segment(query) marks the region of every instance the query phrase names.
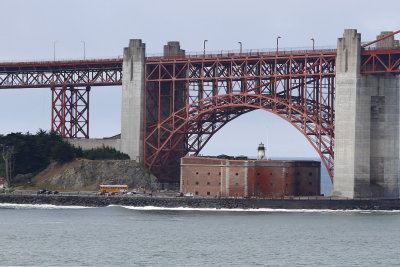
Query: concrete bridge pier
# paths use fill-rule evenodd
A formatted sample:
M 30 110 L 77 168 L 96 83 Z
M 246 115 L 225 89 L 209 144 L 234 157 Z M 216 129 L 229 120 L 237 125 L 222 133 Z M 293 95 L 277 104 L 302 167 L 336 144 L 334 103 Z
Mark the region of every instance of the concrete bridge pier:
M 131 39 L 128 47 L 125 47 L 123 53 L 123 60 L 122 95 L 121 118 L 121 152 L 128 154 L 132 160 L 135 160 L 139 163 L 143 163 L 144 157 L 143 149 L 144 139 L 144 114 L 145 110 L 144 106 L 145 70 L 145 44 L 139 39 Z
M 335 132 L 335 162 L 333 195 L 352 198 L 357 197 L 399 197 L 399 192 L 398 182 L 399 142 L 399 80 L 395 74 L 360 74 L 361 52 L 361 34 L 354 30 L 345 30 L 343 37 L 338 39 L 336 67 Z M 391 37 L 377 43 L 377 47 L 389 47 L 395 45 L 395 39 Z M 387 35 L 388 31 L 381 34 Z
M 143 164 L 144 161 L 145 113 L 147 124 L 152 124 L 165 119 L 173 113 L 185 106 L 185 86 L 184 82 L 174 82 L 164 83 L 158 82 L 148 83 L 145 89 L 145 44 L 139 39 L 134 39 L 129 41 L 129 46 L 124 48 L 123 59 L 122 96 L 121 119 L 121 151 L 129 155 L 131 159 Z M 169 42 L 164 47 L 164 56 L 176 56 L 185 55 L 185 51 L 180 48 L 179 42 Z M 179 151 L 173 153 L 180 153 L 185 150 L 185 140 L 183 140 L 174 150 Z M 168 169 L 178 168 L 174 161 Z M 147 109 L 145 106 L 145 96 L 147 100 Z M 162 142 L 164 137 L 160 137 Z

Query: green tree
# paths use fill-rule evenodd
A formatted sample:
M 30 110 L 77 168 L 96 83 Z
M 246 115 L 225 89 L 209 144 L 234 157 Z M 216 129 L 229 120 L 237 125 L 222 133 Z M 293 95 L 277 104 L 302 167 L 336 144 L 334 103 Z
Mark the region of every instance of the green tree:
M 52 158 L 57 161 L 61 163 L 69 162 L 75 159 L 75 152 L 73 148 L 70 144 L 63 142 L 58 142 L 60 143 L 56 143 L 52 150 Z
M 120 152 L 113 148 L 103 146 L 102 148 L 99 148 L 87 150 L 83 151 L 83 157 L 86 158 L 93 160 L 100 159 L 116 159 L 125 160 L 129 159 L 129 155 Z
M 71 161 L 78 157 L 93 159 L 129 159 L 129 156 L 114 149 L 115 148 L 105 147 L 84 151 L 80 148 L 76 148 L 62 139 L 61 135 L 55 132 L 47 132 L 41 129 L 39 129 L 36 134 L 24 133 L 11 133 L 7 135 L 0 135 L 0 147 L 13 147 L 11 164 L 12 168 L 12 173 L 14 176 L 18 174 L 27 174 L 29 173 L 36 174 L 46 168 L 52 160 L 62 163 Z M 0 159 L 0 175 L 5 177 L 5 162 L 1 156 Z

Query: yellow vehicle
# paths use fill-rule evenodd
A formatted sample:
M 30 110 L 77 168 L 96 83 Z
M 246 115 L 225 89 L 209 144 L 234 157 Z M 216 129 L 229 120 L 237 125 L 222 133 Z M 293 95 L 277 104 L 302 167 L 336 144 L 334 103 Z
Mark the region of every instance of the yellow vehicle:
M 127 192 L 128 190 L 128 186 L 126 185 L 100 185 L 100 192 L 108 193 L 115 192 L 113 193 L 123 192 Z

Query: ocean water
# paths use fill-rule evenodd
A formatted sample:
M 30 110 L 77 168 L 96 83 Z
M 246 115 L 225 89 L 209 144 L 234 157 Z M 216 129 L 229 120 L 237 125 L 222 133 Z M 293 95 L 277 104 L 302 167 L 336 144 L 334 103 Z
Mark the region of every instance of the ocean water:
M 267 210 L 243 210 L 179 209 L 140 208 L 116 206 L 97 208 L 71 207 L 57 207 L 49 205 L 24 205 L 0 204 L 0 266 L 396 266 L 400 265 L 400 211 L 383 212 L 375 211 L 355 211 Z

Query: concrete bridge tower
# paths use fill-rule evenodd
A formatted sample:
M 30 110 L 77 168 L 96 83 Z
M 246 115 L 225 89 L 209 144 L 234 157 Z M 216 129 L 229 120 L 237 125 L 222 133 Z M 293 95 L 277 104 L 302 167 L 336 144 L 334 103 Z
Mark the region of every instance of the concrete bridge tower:
M 163 119 L 168 117 L 171 113 L 182 108 L 185 103 L 184 92 L 185 90 L 184 83 L 177 83 L 177 88 L 171 88 L 167 85 L 149 84 L 147 99 L 149 107 L 153 105 L 154 109 L 145 110 L 145 45 L 141 39 L 133 39 L 129 41 L 129 46 L 124 48 L 123 57 L 122 97 L 121 118 L 121 145 L 120 150 L 129 155 L 131 159 L 139 163 L 144 163 L 144 117 L 146 112 L 148 123 L 157 123 L 151 120 L 159 116 Z M 164 46 L 164 56 L 180 56 L 185 55 L 185 51 L 180 48 L 179 42 L 173 41 Z M 184 139 L 176 149 L 184 149 L 185 144 Z M 172 94 L 175 100 L 173 105 L 171 99 Z M 159 90 L 163 90 L 163 95 L 160 94 Z M 160 98 L 160 103 L 156 101 Z
M 145 65 L 145 44 L 139 39 L 131 39 L 128 47 L 124 48 L 123 57 L 122 95 L 121 118 L 121 152 L 128 154 L 132 160 L 135 160 L 139 163 L 143 163 L 144 155 L 143 151 L 144 137 L 144 109 Z
M 354 30 L 345 30 L 342 38 L 338 38 L 336 68 L 335 147 L 334 195 L 351 198 L 358 197 L 399 197 L 398 181 L 399 147 L 399 80 L 395 74 L 360 74 L 361 50 L 361 34 Z M 377 47 L 390 47 L 396 45 L 393 36 L 377 43 Z M 385 35 L 391 32 L 381 32 Z

